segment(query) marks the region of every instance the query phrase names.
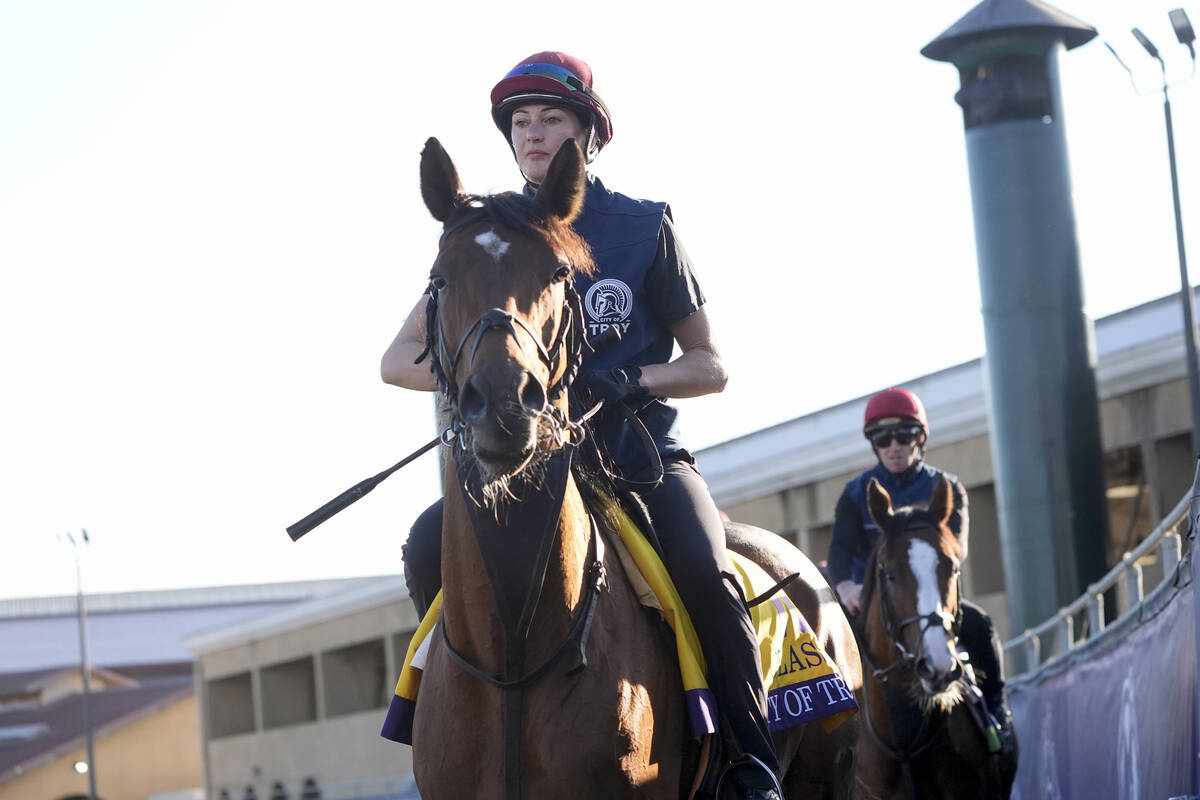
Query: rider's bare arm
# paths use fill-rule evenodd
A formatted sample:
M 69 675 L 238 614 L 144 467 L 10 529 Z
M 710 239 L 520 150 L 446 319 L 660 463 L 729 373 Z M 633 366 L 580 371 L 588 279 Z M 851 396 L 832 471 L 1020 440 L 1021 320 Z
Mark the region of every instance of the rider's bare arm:
M 659 397 L 686 398 L 721 392 L 725 388 L 728 377 L 713 341 L 705 309 L 701 308 L 670 327 L 670 331 L 681 348 L 681 355 L 670 363 L 643 366 L 639 382 L 652 394 Z
M 384 382 L 405 388 L 423 391 L 433 391 L 437 388 L 426 359 L 419 364 L 413 363 L 425 348 L 426 332 L 426 307 L 429 297 L 423 294 L 409 314 L 395 338 L 385 352 L 381 360 L 381 376 Z

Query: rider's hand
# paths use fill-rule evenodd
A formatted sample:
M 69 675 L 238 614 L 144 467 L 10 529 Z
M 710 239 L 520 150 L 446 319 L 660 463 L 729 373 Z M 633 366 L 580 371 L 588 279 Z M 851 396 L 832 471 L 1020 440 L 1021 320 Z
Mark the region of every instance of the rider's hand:
M 858 614 L 861 599 L 862 585 L 851 580 L 845 580 L 836 585 L 836 590 L 843 605 L 851 614 Z
M 640 367 L 630 365 L 613 368 L 609 370 L 584 371 L 579 374 L 572 385 L 572 389 L 588 409 L 602 400 L 607 404 L 625 402 L 634 406 L 634 401 L 649 399 L 649 393 L 639 382 L 641 372 Z

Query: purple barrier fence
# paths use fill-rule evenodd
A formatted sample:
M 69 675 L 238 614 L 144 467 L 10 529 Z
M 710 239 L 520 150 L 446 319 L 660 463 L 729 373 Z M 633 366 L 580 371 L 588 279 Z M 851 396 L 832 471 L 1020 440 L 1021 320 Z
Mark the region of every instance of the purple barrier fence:
M 1172 578 L 1144 600 L 1141 609 L 1041 672 L 1010 681 L 1011 702 L 1020 744 L 1020 765 L 1012 797 L 1021 800 L 1100 800 L 1158 800 L 1198 794 L 1197 772 L 1197 630 L 1195 586 L 1190 552 Z

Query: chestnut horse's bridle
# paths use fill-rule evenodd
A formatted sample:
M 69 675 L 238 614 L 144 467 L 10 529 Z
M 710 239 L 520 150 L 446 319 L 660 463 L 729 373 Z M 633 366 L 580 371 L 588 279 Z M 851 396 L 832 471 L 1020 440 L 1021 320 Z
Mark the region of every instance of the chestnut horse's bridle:
M 878 594 L 884 629 L 898 657 L 890 666 L 880 668 L 871 656 L 865 629 L 870 596 L 863 598 L 855 632 L 859 640 L 862 657 L 872 671 L 873 676 L 886 687 L 893 671 L 914 666 L 925 653 L 925 632 L 935 625 L 948 627 L 957 639 L 962 620 L 961 582 L 957 580 L 961 571 L 955 566 L 956 613 L 953 617 L 942 611 L 934 611 L 926 615 L 917 614 L 897 621 L 888 593 L 884 590 L 885 566 L 879 554 L 885 544 L 881 538 L 874 557 L 875 567 L 873 592 Z M 889 758 L 902 764 L 909 793 L 912 798 L 917 798 L 910 762 L 933 743 L 940 726 L 930 727 L 928 715 L 923 713 L 920 726 L 915 736 L 906 745 L 886 743 L 875 727 L 870 710 L 870 697 L 864 696 L 862 705 L 867 730 L 876 744 Z M 920 624 L 919 649 L 912 653 L 903 644 L 899 635 L 906 627 L 913 624 Z M 919 516 L 908 521 L 901 531 L 938 527 Z M 955 681 L 963 676 L 963 666 L 955 657 Z M 880 537 L 888 535 L 881 529 Z
M 960 569 L 956 566 L 952 577 L 955 581 L 956 603 L 956 613 L 952 616 L 942 610 L 935 610 L 926 615 L 917 614 L 907 617 L 896 622 L 889 595 L 882 589 L 885 578 L 885 566 L 881 559 L 876 558 L 875 590 L 879 596 L 881 614 L 885 631 L 899 658 L 885 668 L 878 667 L 870 655 L 869 649 L 863 648 L 864 656 L 876 677 L 885 682 L 893 670 L 914 666 L 924 654 L 924 635 L 931 627 L 938 626 L 945 627 L 952 632 L 957 640 L 962 618 L 960 574 Z M 911 652 L 905 647 L 899 634 L 910 624 L 920 623 L 919 648 L 918 652 Z M 922 522 L 902 529 L 906 531 L 932 526 Z

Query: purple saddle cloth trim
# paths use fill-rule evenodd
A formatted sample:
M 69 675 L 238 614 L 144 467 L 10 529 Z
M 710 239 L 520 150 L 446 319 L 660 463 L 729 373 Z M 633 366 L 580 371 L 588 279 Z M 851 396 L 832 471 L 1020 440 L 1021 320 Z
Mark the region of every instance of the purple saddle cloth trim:
M 412 729 L 416 702 L 393 694 L 381 731 L 381 737 L 407 745 L 412 745 Z

